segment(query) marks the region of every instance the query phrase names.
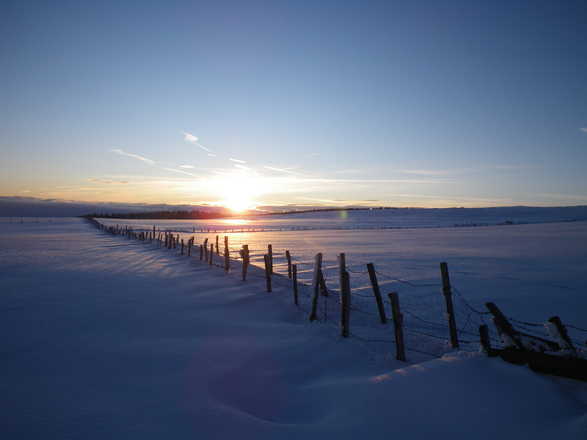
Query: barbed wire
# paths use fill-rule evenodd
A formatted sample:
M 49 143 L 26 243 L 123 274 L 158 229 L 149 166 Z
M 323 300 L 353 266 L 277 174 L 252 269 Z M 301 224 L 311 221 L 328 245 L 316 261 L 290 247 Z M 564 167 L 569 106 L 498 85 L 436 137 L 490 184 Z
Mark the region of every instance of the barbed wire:
M 423 284 L 415 283 L 392 276 L 384 273 L 379 270 L 375 270 L 376 274 L 385 278 L 387 278 L 398 282 L 415 288 L 430 287 L 440 287 L 440 284 L 436 283 Z
M 566 327 L 570 328 L 583 332 L 587 333 L 587 329 L 581 328 L 574 325 L 569 324 L 565 324 Z

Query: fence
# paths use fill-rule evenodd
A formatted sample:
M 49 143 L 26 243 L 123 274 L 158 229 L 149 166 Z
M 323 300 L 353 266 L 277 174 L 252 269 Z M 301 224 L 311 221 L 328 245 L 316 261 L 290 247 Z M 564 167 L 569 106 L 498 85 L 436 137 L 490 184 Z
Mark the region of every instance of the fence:
M 291 250 L 275 251 L 270 243 L 266 249 L 251 249 L 245 244 L 238 248 L 231 248 L 228 236 L 224 236 L 222 244 L 218 235 L 210 243 L 208 238 L 198 245 L 193 236 L 186 240 L 174 231 L 163 231 L 153 226 L 152 230 L 134 230 L 128 226 L 106 226 L 94 219 L 88 220 L 98 228 L 109 233 L 154 244 L 158 247 L 174 250 L 184 257 L 197 258 L 209 265 L 220 267 L 226 272 L 237 271 L 244 282 L 252 278 L 264 278 L 267 292 L 272 292 L 275 285 L 291 288 L 291 302 L 313 322 L 320 322 L 339 334 L 343 338 L 351 338 L 361 343 L 369 353 L 403 361 L 438 357 L 449 351 L 456 350 L 475 351 L 482 350 L 491 356 L 498 355 L 511 362 L 528 363 L 539 371 L 561 373 L 566 376 L 587 379 L 587 362 L 583 359 L 587 350 L 587 342 L 579 338 L 587 338 L 587 329 L 564 323 L 556 316 L 545 323 L 529 322 L 505 316 L 493 303 L 486 303 L 487 310 L 482 310 L 470 304 L 463 292 L 451 282 L 448 265 L 442 261 L 439 265 L 439 276 L 436 282 L 416 282 L 402 279 L 378 269 L 371 262 L 347 262 L 345 254 L 340 254 L 336 262 L 324 261 L 321 252 L 312 260 L 298 259 Z M 530 359 L 528 353 L 539 353 L 550 358 Z M 263 270 L 250 271 L 250 265 Z M 541 368 L 546 361 L 547 367 Z

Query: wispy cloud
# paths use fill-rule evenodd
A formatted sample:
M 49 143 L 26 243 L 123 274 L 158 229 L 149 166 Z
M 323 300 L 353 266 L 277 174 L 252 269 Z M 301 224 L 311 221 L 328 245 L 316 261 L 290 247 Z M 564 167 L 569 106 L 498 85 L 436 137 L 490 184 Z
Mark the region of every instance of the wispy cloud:
M 185 171 L 172 168 L 168 168 L 164 167 L 162 169 L 166 171 L 182 174 L 187 175 L 194 177 L 198 177 L 192 173 Z
M 279 172 L 289 174 L 297 174 L 297 173 L 287 168 L 280 168 L 269 166 L 265 166 L 262 168 L 272 171 Z
M 452 174 L 455 172 L 452 170 L 437 170 L 419 169 L 415 169 L 411 170 L 405 169 L 406 170 L 401 170 L 402 173 L 407 174 L 426 176 L 443 176 Z
M 155 161 L 139 155 L 138 154 L 128 153 L 121 149 L 112 149 L 110 151 L 116 154 L 136 159 L 142 161 L 151 165 L 155 165 Z
M 179 165 L 179 168 L 186 169 L 194 169 L 195 167 L 191 165 L 185 164 L 183 165 Z
M 88 178 L 87 180 L 90 182 L 94 183 L 111 184 L 127 184 L 130 182 L 123 180 L 118 180 L 120 181 L 107 179 L 93 178 Z
M 243 164 L 247 163 L 246 161 L 238 159 L 233 158 L 229 158 L 229 160 L 236 163 Z
M 189 142 L 197 146 L 203 150 L 210 154 L 213 154 L 212 150 L 211 150 L 203 145 L 199 142 L 199 138 L 190 133 L 186 132 L 182 132 L 184 136 L 184 141 Z
M 198 141 L 198 138 L 190 133 L 186 132 L 182 132 L 184 135 L 184 140 L 188 142 L 195 143 Z
M 233 166 L 242 170 L 250 170 L 252 169 L 248 167 L 241 164 L 236 164 Z

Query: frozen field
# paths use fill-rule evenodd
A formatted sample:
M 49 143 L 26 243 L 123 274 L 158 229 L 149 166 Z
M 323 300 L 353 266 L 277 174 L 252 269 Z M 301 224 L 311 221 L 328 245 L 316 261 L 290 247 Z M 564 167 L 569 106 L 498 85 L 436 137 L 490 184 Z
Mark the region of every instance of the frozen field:
M 371 291 L 365 264 L 370 262 L 374 263 L 379 275 L 379 282 L 385 292 L 396 291 L 406 300 L 435 302 L 440 300 L 440 279 L 439 262 L 448 262 L 452 284 L 476 309 L 483 309 L 485 301 L 494 301 L 508 313 L 526 320 L 542 321 L 553 315 L 560 315 L 562 319 L 587 328 L 587 296 L 587 221 L 470 227 L 383 229 L 326 229 L 326 220 L 322 219 L 322 229 L 255 232 L 190 232 L 202 226 L 202 222 L 125 220 L 100 220 L 107 225 L 127 225 L 137 230 L 151 230 L 154 225 L 158 229 L 177 232 L 185 240 L 194 235 L 196 244 L 200 244 L 207 238 L 212 242 L 218 234 L 222 248 L 224 234 L 228 236 L 233 258 L 237 258 L 242 244 L 248 244 L 253 256 L 253 263 L 261 266 L 268 244 L 272 244 L 277 272 L 286 273 L 284 251 L 289 249 L 295 262 L 302 263 L 300 278 L 307 281 L 311 278 L 311 263 L 316 252 L 324 253 L 327 280 L 329 287 L 338 288 L 337 254 L 344 252 L 351 272 L 351 283 L 354 292 Z M 440 307 L 430 307 L 423 311 L 427 318 L 439 319 L 443 312 Z M 230 220 L 224 220 L 223 226 L 230 226 Z M 307 224 L 296 220 L 299 228 Z M 233 221 L 233 227 L 238 227 L 239 221 Z M 248 227 L 260 226 L 249 222 Z
M 103 234 L 77 218 L 43 223 L 4 224 L 0 234 L 0 269 L 2 354 L 0 420 L 4 439 L 64 438 L 181 438 L 226 439 L 237 437 L 261 439 L 386 438 L 396 435 L 406 439 L 449 438 L 453 439 L 536 438 L 584 439 L 587 432 L 587 388 L 577 382 L 538 375 L 528 370 L 470 352 L 454 352 L 436 360 L 410 351 L 408 364 L 370 350 L 359 338 L 340 339 L 330 321 L 309 324 L 304 311 L 292 306 L 289 283 L 276 279 L 273 295 L 266 293 L 260 270 L 253 268 L 249 282 L 243 284 L 237 273 L 226 275 L 222 270 L 156 246 Z M 522 318 L 540 320 L 557 312 L 564 320 L 585 326 L 585 243 L 586 223 L 574 223 L 480 228 L 389 231 L 324 231 L 255 233 L 239 235 L 255 248 L 271 241 L 276 249 L 290 248 L 301 262 L 320 249 L 331 257 L 344 250 L 352 270 L 360 272 L 359 260 L 374 261 L 385 272 L 414 283 L 438 282 L 438 260 L 448 260 L 455 284 L 474 306 L 489 296 L 511 314 L 520 313 Z M 399 291 L 403 302 L 421 313 L 440 296 L 436 287 L 415 287 L 397 282 L 385 286 Z M 230 234 L 236 247 L 238 234 Z M 358 284 L 363 274 L 353 274 Z M 345 245 L 340 250 L 333 240 Z
M 440 209 L 406 208 L 310 212 L 285 215 L 270 215 L 251 217 L 244 219 L 215 219 L 191 221 L 187 220 L 165 221 L 166 225 L 175 229 L 189 232 L 207 229 L 222 231 L 241 230 L 288 230 L 337 229 L 341 230 L 352 229 L 430 228 L 483 226 L 505 224 L 549 223 L 556 222 L 587 221 L 587 206 L 576 206 L 572 207 L 546 207 L 542 208 L 530 207 L 464 208 L 444 208 Z M 152 221 L 131 221 L 135 225 L 151 225 Z M 126 220 L 115 220 L 120 223 Z

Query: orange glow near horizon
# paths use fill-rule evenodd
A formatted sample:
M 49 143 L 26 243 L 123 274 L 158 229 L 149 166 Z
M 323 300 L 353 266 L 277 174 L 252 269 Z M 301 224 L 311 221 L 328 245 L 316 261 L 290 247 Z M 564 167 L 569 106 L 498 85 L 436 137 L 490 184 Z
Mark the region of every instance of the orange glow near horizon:
M 218 193 L 220 200 L 218 204 L 227 208 L 236 213 L 241 213 L 245 211 L 255 209 L 258 203 L 256 199 L 261 195 L 272 190 L 269 180 L 246 171 L 241 170 L 230 173 L 220 175 L 212 179 L 209 183 L 214 192 Z
M 233 226 L 239 226 L 246 225 L 252 222 L 250 221 L 252 220 L 242 219 L 222 219 L 221 222 L 228 225 Z

